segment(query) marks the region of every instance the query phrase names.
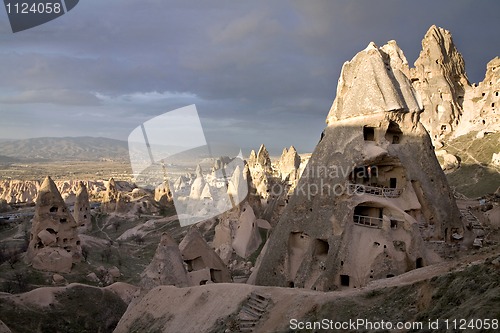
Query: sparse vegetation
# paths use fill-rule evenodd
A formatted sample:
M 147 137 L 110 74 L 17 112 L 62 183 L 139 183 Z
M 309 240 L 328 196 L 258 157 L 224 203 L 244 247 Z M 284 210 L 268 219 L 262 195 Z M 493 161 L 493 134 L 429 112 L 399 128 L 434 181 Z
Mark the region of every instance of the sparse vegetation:
M 450 186 L 454 187 L 457 191 L 471 198 L 482 196 L 486 194 L 495 192 L 500 182 L 500 170 L 491 164 L 491 160 L 493 153 L 498 153 L 498 143 L 500 139 L 500 133 L 491 133 L 480 139 L 476 138 L 476 132 L 472 132 L 457 138 L 449 142 L 445 147 L 448 152 L 461 158 L 461 167 L 457 170 L 448 174 L 447 176 Z
M 5 324 L 15 330 L 15 332 L 52 332 L 79 333 L 112 332 L 126 309 L 127 304 L 111 291 L 80 285 L 75 285 L 55 295 L 56 302 L 50 304 L 49 307 L 27 306 L 18 306 L 11 298 L 0 298 L 0 317 Z M 99 300 L 99 306 L 96 306 L 96 300 Z

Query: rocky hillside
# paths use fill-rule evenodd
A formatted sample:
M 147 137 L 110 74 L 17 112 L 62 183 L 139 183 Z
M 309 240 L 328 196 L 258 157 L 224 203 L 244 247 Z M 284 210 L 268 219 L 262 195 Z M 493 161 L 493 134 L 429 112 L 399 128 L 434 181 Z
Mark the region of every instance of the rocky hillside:
M 500 185 L 500 165 L 496 164 L 493 159 L 493 155 L 499 152 L 500 137 L 500 133 L 490 133 L 486 135 L 477 135 L 477 132 L 471 132 L 466 135 L 460 136 L 447 142 L 444 147 L 446 152 L 455 156 L 460 166 L 451 170 L 447 175 L 450 186 L 455 188 L 459 192 L 471 198 L 479 197 L 489 193 L 494 193 Z M 444 163 L 443 159 L 438 156 L 442 164 Z
M 455 46 L 450 32 L 444 29 L 433 25 L 428 30 L 422 41 L 422 51 L 415 63 L 415 67 L 410 69 L 410 78 L 415 89 L 420 95 L 424 111 L 421 116 L 421 121 L 428 131 L 435 146 L 439 148 L 449 140 L 474 131 L 496 132 L 500 130 L 500 119 L 498 115 L 500 80 L 500 60 L 497 56 L 487 64 L 484 80 L 478 84 L 469 82 L 466 73 L 465 61 Z
M 326 319 L 341 322 L 362 318 L 370 321 L 417 322 L 427 325 L 430 320 L 440 319 L 440 330 L 446 332 L 444 319 L 499 318 L 499 299 L 500 285 L 497 277 L 500 267 L 499 259 L 492 258 L 454 266 L 449 264 L 419 269 L 397 277 L 374 283 L 360 290 L 355 289 L 324 293 L 309 290 L 232 284 L 216 284 L 181 289 L 170 286 L 162 286 L 153 290 L 134 306 L 129 307 L 114 332 L 138 332 L 147 331 L 154 332 L 239 332 L 248 331 L 263 332 L 290 332 L 290 320 L 295 319 L 301 321 L 319 321 Z M 407 330 L 411 332 L 424 331 L 434 331 L 423 325 L 423 329 Z M 366 331 L 362 327 L 358 329 L 342 330 L 346 332 Z M 306 329 L 293 329 L 297 332 L 311 332 Z M 468 329 L 467 332 L 479 332 L 479 329 Z M 340 331 L 332 329 L 328 331 Z
M 106 288 L 99 288 L 81 284 L 73 284 L 63 287 L 45 287 L 36 289 L 26 293 L 15 295 L 6 294 L 0 295 L 0 332 L 64 332 L 68 333 L 99 332 L 112 332 L 120 318 L 126 309 L 131 297 L 127 295 L 133 293 L 135 287 L 121 283 L 117 283 Z M 5 326 L 11 331 L 2 331 L 2 320 Z M 97 301 L 100 306 L 96 307 Z
M 128 161 L 128 142 L 106 138 L 81 137 L 48 138 L 37 138 L 29 139 L 4 141 L 0 142 L 0 155 L 2 155 L 2 160 L 8 161 L 22 160 L 27 162 L 32 161 L 50 160 L 53 161 L 68 161 L 73 160 L 88 161 L 111 160 L 121 161 L 124 160 Z

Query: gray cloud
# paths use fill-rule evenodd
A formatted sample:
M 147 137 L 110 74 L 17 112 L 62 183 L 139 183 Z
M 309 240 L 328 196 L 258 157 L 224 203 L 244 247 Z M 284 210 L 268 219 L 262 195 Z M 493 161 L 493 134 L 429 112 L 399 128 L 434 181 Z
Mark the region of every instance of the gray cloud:
M 99 100 L 95 95 L 88 92 L 74 91 L 66 89 L 44 89 L 42 90 L 25 90 L 16 95 L 0 98 L 0 103 L 11 104 L 21 104 L 44 103 L 64 105 L 78 105 L 95 106 L 100 104 Z
M 230 138 L 242 145 L 257 148 L 262 141 L 279 152 L 282 146 L 293 144 L 303 151 L 312 150 L 324 126 L 324 120 L 333 101 L 341 65 L 373 40 L 379 45 L 396 38 L 411 63 L 418 57 L 421 39 L 430 25 L 435 24 L 451 30 L 458 47 L 465 57 L 469 78 L 476 82 L 482 80 L 487 61 L 500 53 L 500 46 L 496 42 L 500 24 L 496 18 L 500 5 L 499 1 L 433 1 L 405 2 L 393 0 L 379 1 L 263 1 L 241 2 L 221 1 L 187 2 L 183 1 L 137 0 L 106 1 L 83 0 L 69 13 L 44 25 L 15 34 L 10 33 L 5 13 L 0 10 L 0 69 L 0 126 L 1 136 L 12 137 L 79 135 L 97 135 L 126 139 L 130 131 L 142 122 L 170 110 L 195 103 L 206 127 L 207 136 L 219 140 Z

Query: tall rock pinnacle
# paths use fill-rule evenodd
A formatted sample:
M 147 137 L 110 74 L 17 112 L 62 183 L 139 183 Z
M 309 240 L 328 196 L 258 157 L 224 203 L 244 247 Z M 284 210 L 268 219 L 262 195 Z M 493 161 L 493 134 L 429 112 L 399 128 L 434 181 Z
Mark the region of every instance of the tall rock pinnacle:
M 471 88 L 465 70 L 465 65 L 462 56 L 458 51 L 455 46 L 450 32 L 434 25 L 429 28 L 422 41 L 422 50 L 415 64 L 415 68 L 411 69 L 411 79 L 415 88 L 420 94 L 425 111 L 421 114 L 421 121 L 428 131 L 434 144 L 446 138 L 458 125 L 463 114 L 463 104 L 466 91 Z

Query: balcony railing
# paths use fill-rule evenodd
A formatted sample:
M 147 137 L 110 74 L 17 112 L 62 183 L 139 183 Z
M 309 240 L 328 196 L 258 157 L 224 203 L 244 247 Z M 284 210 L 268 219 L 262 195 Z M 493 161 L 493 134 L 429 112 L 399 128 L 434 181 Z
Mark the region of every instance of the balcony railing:
M 353 218 L 354 219 L 354 223 L 359 224 L 365 226 L 378 228 L 382 228 L 383 219 L 374 217 L 358 215 L 354 215 Z
M 362 194 L 369 194 L 377 196 L 380 196 L 388 198 L 395 198 L 399 197 L 402 193 L 404 189 L 390 188 L 378 187 L 374 186 L 370 186 L 358 184 L 348 184 L 348 187 L 351 193 Z

